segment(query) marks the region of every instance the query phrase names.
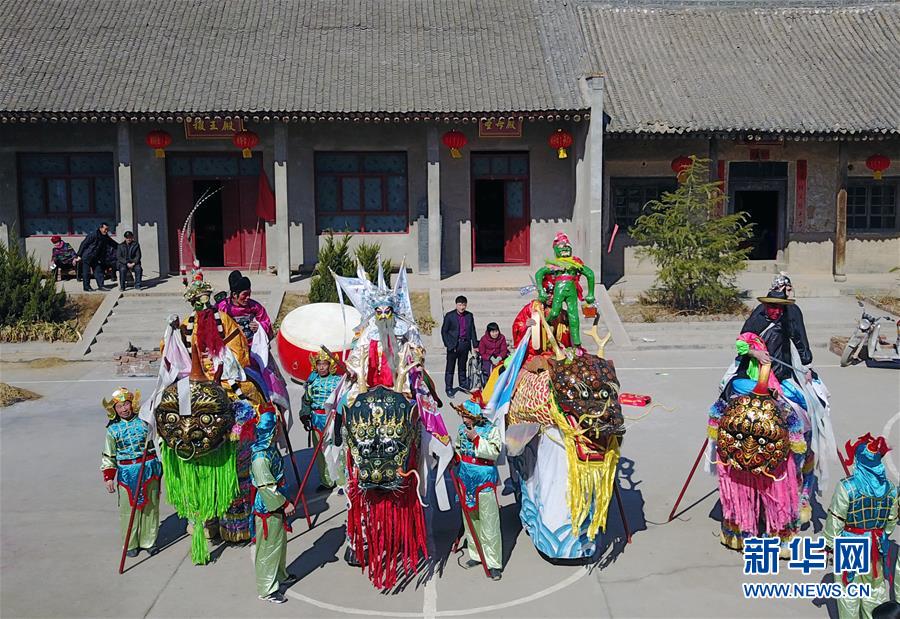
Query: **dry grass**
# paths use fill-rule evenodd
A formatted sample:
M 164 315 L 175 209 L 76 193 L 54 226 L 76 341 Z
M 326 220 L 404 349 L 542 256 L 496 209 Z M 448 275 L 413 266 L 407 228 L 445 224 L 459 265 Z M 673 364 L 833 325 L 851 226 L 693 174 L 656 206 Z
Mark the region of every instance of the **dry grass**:
M 36 341 L 57 342 L 76 342 L 80 340 L 81 335 L 103 301 L 104 295 L 68 294 L 66 301 L 66 313 L 69 319 L 59 322 L 39 322 L 27 323 L 21 322 L 11 325 L 6 325 L 0 328 L 0 342 L 9 343 L 19 343 Z
M 104 295 L 84 294 L 67 294 L 67 308 L 71 317 L 76 323 L 76 328 L 82 333 L 90 321 L 103 301 L 105 297 Z
M 613 304 L 623 322 L 635 323 L 678 322 L 716 322 L 721 321 L 744 320 L 751 313 L 751 308 L 743 304 L 741 309 L 733 313 L 709 314 L 694 314 L 679 312 L 663 306 L 651 304 L 640 301 L 626 302 L 622 295 L 614 295 Z
M 430 312 L 430 296 L 428 292 L 411 292 L 411 300 L 413 308 L 413 313 L 420 331 L 425 334 L 431 334 L 432 331 L 436 324 Z M 289 312 L 298 307 L 309 303 L 308 295 L 290 292 L 286 292 L 278 315 L 274 323 L 274 330 L 278 330 L 284 318 Z
M 900 298 L 893 296 L 887 295 L 869 296 L 857 295 L 857 299 L 869 302 L 873 305 L 896 316 L 900 315 Z
M 0 408 L 7 407 L 19 402 L 41 398 L 39 394 L 4 383 L 0 382 Z

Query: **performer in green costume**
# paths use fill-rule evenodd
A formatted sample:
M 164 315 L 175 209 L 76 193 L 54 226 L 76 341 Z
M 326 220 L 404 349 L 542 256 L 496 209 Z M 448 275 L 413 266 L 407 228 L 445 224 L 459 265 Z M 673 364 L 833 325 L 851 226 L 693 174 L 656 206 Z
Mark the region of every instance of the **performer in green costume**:
M 584 264 L 580 258 L 574 257 L 572 247 L 568 237 L 564 232 L 558 232 L 553 242 L 555 259 L 546 261 L 546 265 L 537 271 L 535 278 L 540 300 L 543 304 L 550 300 L 550 311 L 546 321 L 552 325 L 565 307 L 568 318 L 572 346 L 581 346 L 578 302 L 583 299 L 587 305 L 593 305 L 595 301 L 594 293 L 595 275 L 592 269 Z M 581 287 L 579 280 L 583 275 L 587 281 L 587 295 Z
M 253 507 L 254 520 L 255 568 L 258 593 L 261 600 L 279 604 L 288 601 L 279 590 L 279 585 L 290 586 L 298 579 L 286 571 L 286 558 L 287 532 L 292 531 L 287 520 L 294 512 L 294 506 L 281 492 L 284 482 L 283 462 L 275 444 L 277 424 L 273 406 L 262 406 L 256 428 L 256 438 L 252 445 L 251 479 L 255 492 Z

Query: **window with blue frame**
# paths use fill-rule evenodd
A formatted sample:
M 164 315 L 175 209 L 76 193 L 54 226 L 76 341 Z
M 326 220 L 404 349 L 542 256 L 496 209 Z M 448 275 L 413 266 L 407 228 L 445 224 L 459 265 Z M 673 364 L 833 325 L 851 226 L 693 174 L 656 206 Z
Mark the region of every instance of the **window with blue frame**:
M 388 233 L 404 233 L 408 231 L 408 205 L 407 158 L 406 153 L 388 152 L 316 152 L 315 157 L 315 192 L 317 232 Z
M 102 221 L 114 225 L 116 212 L 116 191 L 114 177 L 114 166 L 112 153 L 20 153 L 18 157 L 19 183 L 19 200 L 22 217 L 24 235 L 86 234 L 96 229 Z

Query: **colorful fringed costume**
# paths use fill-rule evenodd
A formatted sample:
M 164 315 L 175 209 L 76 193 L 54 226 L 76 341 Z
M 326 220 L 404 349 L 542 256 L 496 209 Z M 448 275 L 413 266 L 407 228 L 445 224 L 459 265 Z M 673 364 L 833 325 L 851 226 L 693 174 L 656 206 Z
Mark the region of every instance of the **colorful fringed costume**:
M 719 399 L 710 410 L 708 432 L 717 456 L 715 463 L 718 476 L 723 517 L 721 528 L 721 543 L 740 552 L 744 538 L 762 536 L 779 537 L 784 555 L 789 552 L 788 544 L 799 528 L 799 465 L 807 451 L 801 421 L 788 404 L 768 388 L 770 365 L 760 367 L 757 385 L 750 394 L 733 396 L 727 403 Z M 765 523 L 762 531 L 757 527 L 762 515 Z
M 851 445 L 849 440 L 846 445 L 847 462 L 853 464 L 853 474 L 838 484 L 830 505 L 824 532 L 828 549 L 834 549 L 835 539 L 844 536 L 864 536 L 871 541 L 871 571 L 867 574 L 842 574 L 842 580 L 845 585 L 849 582 L 871 586 L 871 595 L 867 598 L 840 598 L 837 603 L 840 619 L 871 619 L 873 609 L 889 599 L 888 583 L 891 567 L 888 558 L 890 547 L 890 536 L 898 521 L 898 489 L 887 477 L 882 459 L 889 449 L 884 438 L 866 434 Z
M 457 473 L 465 504 L 460 506 L 469 514 L 463 520 L 465 528 L 470 561 L 481 562 L 473 536 L 477 536 L 488 568 L 492 570 L 502 570 L 502 542 L 499 506 L 496 495 L 499 474 L 495 463 L 501 453 L 502 441 L 499 429 L 485 418 L 480 403 L 469 399 L 458 409 L 463 409 L 462 414 L 472 420 L 471 430 L 477 435 L 472 441 L 467 435 L 471 428 L 464 423 L 459 426 L 456 443 L 457 456 L 459 461 Z
M 155 553 L 159 524 L 159 493 L 162 468 L 150 437 L 148 425 L 136 415 L 140 398 L 140 391 L 133 393 L 121 386 L 112 395 L 111 400 L 103 400 L 109 420 L 106 430 L 106 438 L 101 460 L 101 470 L 105 482 L 117 481 L 121 536 L 124 543 L 132 507 L 135 507 L 136 514 L 128 544 L 128 550 L 134 552 L 143 548 Z

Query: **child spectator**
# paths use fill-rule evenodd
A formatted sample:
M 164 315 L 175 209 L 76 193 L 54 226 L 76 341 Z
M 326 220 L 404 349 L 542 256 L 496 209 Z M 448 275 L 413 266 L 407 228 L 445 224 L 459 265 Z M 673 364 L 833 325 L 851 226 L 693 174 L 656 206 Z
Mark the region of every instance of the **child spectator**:
M 509 352 L 507 341 L 505 337 L 501 333 L 499 327 L 496 322 L 492 322 L 487 325 L 486 333 L 480 340 L 478 346 L 478 351 L 482 361 L 482 372 L 485 383 L 493 368 L 500 363 L 508 356 Z

